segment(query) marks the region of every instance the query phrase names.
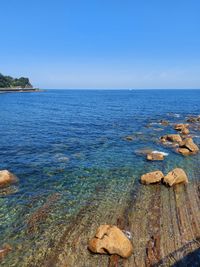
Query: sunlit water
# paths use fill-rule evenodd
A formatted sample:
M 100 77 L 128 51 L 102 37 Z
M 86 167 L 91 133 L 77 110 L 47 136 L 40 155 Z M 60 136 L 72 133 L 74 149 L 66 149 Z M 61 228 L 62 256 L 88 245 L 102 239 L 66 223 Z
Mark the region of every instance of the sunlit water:
M 141 173 L 158 168 L 162 170 L 164 165 L 167 170 L 173 167 L 183 167 L 192 168 L 196 156 L 185 158 L 177 154 L 170 148 L 164 147 L 159 144 L 158 139 L 162 134 L 174 132 L 171 126 L 164 127 L 158 123 L 162 118 L 171 122 L 182 122 L 188 114 L 199 115 L 200 90 L 152 90 L 112 91 L 48 90 L 40 93 L 26 93 L 0 94 L 0 169 L 7 169 L 16 174 L 19 179 L 19 184 L 10 187 L 8 192 L 0 191 L 0 247 L 6 243 L 10 244 L 16 251 L 26 244 L 26 254 L 32 249 L 32 245 L 40 242 L 36 231 L 34 236 L 26 234 L 33 230 L 29 224 L 32 213 L 49 201 L 51 207 L 47 207 L 48 216 L 41 222 L 46 231 L 54 226 L 71 220 L 79 211 L 85 207 L 97 205 L 99 200 L 111 205 L 118 197 L 121 192 L 126 189 L 126 185 L 134 179 L 136 187 Z M 164 162 L 147 162 L 144 156 L 139 155 L 137 151 L 143 148 L 148 148 L 169 153 Z M 18 266 L 15 253 L 8 256 L 9 266 Z M 196 143 L 200 144 L 200 132 L 193 132 Z M 123 139 L 128 135 L 133 135 L 134 140 L 130 142 Z M 112 188 L 111 193 L 105 198 L 107 187 Z M 4 264 L 8 267 L 8 262 Z

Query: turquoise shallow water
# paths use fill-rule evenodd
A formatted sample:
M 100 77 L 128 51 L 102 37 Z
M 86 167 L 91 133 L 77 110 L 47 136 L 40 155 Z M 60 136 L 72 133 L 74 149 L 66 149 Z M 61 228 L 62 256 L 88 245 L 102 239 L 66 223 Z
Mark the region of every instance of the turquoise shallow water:
M 19 176 L 19 184 L 9 188 L 9 192 L 0 191 L 0 246 L 7 242 L 20 251 L 20 244 L 26 244 L 29 249 L 26 253 L 30 253 L 31 247 L 36 245 L 40 238 L 30 222 L 31 215 L 48 201 L 50 206 L 45 206 L 48 215 L 39 222 L 46 231 L 54 225 L 69 221 L 84 207 L 97 205 L 98 201 L 103 201 L 109 205 L 116 200 L 121 191 L 126 190 L 126 186 L 131 180 L 135 180 L 135 186 L 137 186 L 140 175 L 145 172 L 158 168 L 163 169 L 163 162 L 147 162 L 144 157 L 138 154 L 138 149 L 147 148 L 163 151 L 170 154 L 165 161 L 165 168 L 173 166 L 188 166 L 192 168 L 193 161 L 198 155 L 187 159 L 175 153 L 172 149 L 163 147 L 157 142 L 159 137 L 166 133 L 174 132 L 171 126 L 163 127 L 158 123 L 162 118 L 172 122 L 182 122 L 187 115 L 199 115 L 200 90 L 154 90 L 110 91 L 48 90 L 39 93 L 0 94 L 0 104 L 1 108 L 0 115 L 0 146 L 1 150 L 0 157 L 0 169 L 7 169 Z M 193 131 L 194 139 L 199 145 L 200 141 L 199 132 Z M 134 139 L 131 143 L 123 140 L 126 135 L 133 135 Z M 16 266 L 14 255 L 9 256 L 9 265 Z M 109 199 L 105 198 L 105 193 L 108 187 L 112 187 Z M 32 231 L 35 235 L 26 235 Z

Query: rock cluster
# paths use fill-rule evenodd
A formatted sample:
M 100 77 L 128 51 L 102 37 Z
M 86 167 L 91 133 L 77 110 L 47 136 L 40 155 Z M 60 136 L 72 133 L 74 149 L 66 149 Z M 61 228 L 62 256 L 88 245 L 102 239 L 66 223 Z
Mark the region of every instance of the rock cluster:
M 187 138 L 183 140 L 179 145 L 178 152 L 184 155 L 191 155 L 195 154 L 199 152 L 199 148 L 194 142 L 192 138 Z
M 97 230 L 95 236 L 90 240 L 88 244 L 88 248 L 91 252 L 95 253 L 106 254 L 116 254 L 124 258 L 128 258 L 133 252 L 133 247 L 130 241 L 124 233 L 117 227 L 113 225 L 101 225 Z
M 165 176 L 164 175 L 161 171 L 158 170 L 153 172 L 147 173 L 141 176 L 141 183 L 144 184 L 152 184 L 157 183 L 162 181 L 166 184 L 170 186 L 181 183 L 188 183 L 188 178 L 184 170 L 180 168 L 175 168 L 175 169 L 171 171 Z
M 195 154 L 199 152 L 199 148 L 194 142 L 192 138 L 186 138 L 182 139 L 182 137 L 178 134 L 170 134 L 168 135 L 162 136 L 160 139 L 163 144 L 166 144 L 167 142 L 171 142 L 173 147 L 179 147 L 175 150 L 179 153 L 185 156 L 190 155 L 191 155 Z M 177 128 L 182 129 L 188 129 L 186 128 L 181 128 L 181 124 L 179 124 L 178 123 Z

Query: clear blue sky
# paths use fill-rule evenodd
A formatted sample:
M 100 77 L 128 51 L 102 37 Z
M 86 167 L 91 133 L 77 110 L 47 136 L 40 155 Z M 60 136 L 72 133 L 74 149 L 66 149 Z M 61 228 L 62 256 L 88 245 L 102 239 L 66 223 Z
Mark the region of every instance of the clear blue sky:
M 0 9 L 0 23 L 1 29 L 0 38 L 0 73 L 16 76 L 28 76 L 35 86 L 43 88 L 200 88 L 200 0 L 1 0 Z

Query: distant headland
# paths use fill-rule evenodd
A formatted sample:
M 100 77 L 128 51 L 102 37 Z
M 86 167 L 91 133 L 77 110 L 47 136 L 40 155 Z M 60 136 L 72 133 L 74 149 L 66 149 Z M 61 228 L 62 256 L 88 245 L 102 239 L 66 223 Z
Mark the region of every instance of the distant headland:
M 4 75 L 0 73 L 0 92 L 30 92 L 39 91 L 39 89 L 38 88 L 34 88 L 31 83 L 30 84 L 29 78 L 23 77 L 18 78 L 14 78 L 10 76 L 4 76 Z

